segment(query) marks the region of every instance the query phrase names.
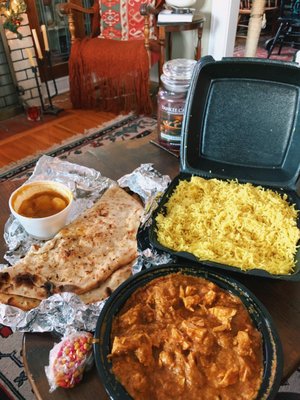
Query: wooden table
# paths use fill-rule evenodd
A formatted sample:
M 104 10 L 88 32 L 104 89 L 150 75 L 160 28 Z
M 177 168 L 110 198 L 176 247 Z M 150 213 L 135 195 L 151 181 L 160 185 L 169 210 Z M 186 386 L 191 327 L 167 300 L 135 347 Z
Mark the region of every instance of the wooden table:
M 234 278 L 242 282 L 259 298 L 269 311 L 277 328 L 282 343 L 284 356 L 284 379 L 294 372 L 300 364 L 300 282 L 290 282 L 273 280 L 254 277 L 246 277 L 240 274 L 232 274 Z M 150 144 L 149 137 L 106 146 L 102 148 L 91 150 L 83 160 L 81 164 L 100 170 L 103 175 L 116 179 L 131 171 L 142 163 L 153 163 L 157 170 L 172 177 L 176 176 L 179 170 L 179 164 L 178 159 L 164 151 Z M 44 366 L 48 364 L 48 356 L 55 339 L 49 334 L 25 333 L 23 344 L 23 356 L 26 371 L 38 400 L 60 400 L 64 399 L 81 400 L 89 400 L 93 398 L 99 400 L 108 398 L 97 376 L 95 368 L 85 374 L 84 381 L 74 389 L 70 390 L 59 389 L 50 394 L 47 380 L 44 371 Z M 0 214 L 0 221 L 2 232 L 9 213 L 7 203 L 9 195 L 14 188 L 20 185 L 20 181 L 6 182 L 0 184 L 0 199 L 1 203 Z M 0 244 L 1 257 L 4 253 L 5 247 L 2 238 Z
M 161 56 L 160 54 L 160 76 L 162 73 L 162 67 L 164 62 L 172 59 L 172 34 L 175 32 L 179 32 L 193 30 L 197 30 L 197 44 L 195 50 L 195 59 L 199 60 L 201 56 L 201 43 L 204 19 L 205 18 L 198 18 L 197 20 L 190 22 L 163 23 L 157 23 L 158 30 L 158 34 L 160 47 Z M 165 52 L 166 44 L 167 42 L 167 57 L 165 57 Z

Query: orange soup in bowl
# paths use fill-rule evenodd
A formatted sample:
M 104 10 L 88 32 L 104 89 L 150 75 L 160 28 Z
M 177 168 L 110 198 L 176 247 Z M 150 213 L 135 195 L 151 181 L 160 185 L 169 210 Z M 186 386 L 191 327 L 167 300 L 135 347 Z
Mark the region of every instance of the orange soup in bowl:
M 9 206 L 13 215 L 21 224 L 28 234 L 36 238 L 46 240 L 51 238 L 61 229 L 66 225 L 73 200 L 73 195 L 71 190 L 65 185 L 59 182 L 49 181 L 35 181 L 25 184 L 12 193 L 9 200 Z
M 23 201 L 20 206 L 18 213 L 23 216 L 33 218 L 41 218 L 50 216 L 59 212 L 66 208 L 69 203 L 69 199 L 65 196 L 58 192 L 54 190 L 48 190 L 42 192 L 33 194 L 31 197 Z

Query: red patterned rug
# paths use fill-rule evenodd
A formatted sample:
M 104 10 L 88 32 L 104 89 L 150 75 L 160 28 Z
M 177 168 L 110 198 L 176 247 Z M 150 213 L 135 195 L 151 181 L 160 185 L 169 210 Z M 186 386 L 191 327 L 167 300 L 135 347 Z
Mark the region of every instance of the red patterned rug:
M 17 333 L 13 333 L 11 329 L 0 324 L 0 339 L 1 343 L 0 352 L 0 400 L 34 400 L 35 397 L 32 391 L 26 375 L 25 375 L 22 358 L 21 346 L 21 338 L 22 334 Z
M 156 119 L 148 116 L 140 116 L 132 114 L 119 116 L 111 121 L 100 126 L 85 131 L 84 133 L 78 134 L 64 141 L 63 143 L 55 145 L 51 148 L 45 151 L 40 151 L 36 154 L 25 158 L 15 163 L 10 164 L 0 169 L 0 182 L 10 179 L 14 179 L 22 176 L 30 175 L 38 159 L 44 154 L 55 157 L 60 157 L 74 163 L 80 163 L 80 157 L 85 153 L 96 147 L 101 147 L 111 143 L 139 138 L 151 133 L 156 128 Z

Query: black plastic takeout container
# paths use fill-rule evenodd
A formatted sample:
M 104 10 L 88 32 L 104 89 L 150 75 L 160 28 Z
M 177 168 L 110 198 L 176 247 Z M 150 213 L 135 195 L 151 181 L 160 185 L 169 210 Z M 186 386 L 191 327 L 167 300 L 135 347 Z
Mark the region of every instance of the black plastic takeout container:
M 102 310 L 98 319 L 95 334 L 94 353 L 97 370 L 101 380 L 110 398 L 114 400 L 124 400 L 132 398 L 118 381 L 112 371 L 112 363 L 107 357 L 110 353 L 112 345 L 111 336 L 112 320 L 120 311 L 132 293 L 152 280 L 158 277 L 180 272 L 184 274 L 188 274 L 206 279 L 214 283 L 223 289 L 239 297 L 247 309 L 253 322 L 257 329 L 261 332 L 263 340 L 264 373 L 262 383 L 256 400 L 270 400 L 274 398 L 279 388 L 282 376 L 283 360 L 281 344 L 278 335 L 268 312 L 259 300 L 245 287 L 231 277 L 219 271 L 214 271 L 202 265 L 166 264 L 165 265 L 152 267 L 133 276 L 127 280 L 113 292 L 106 302 Z
M 153 223 L 149 231 L 150 242 L 159 249 L 193 261 L 199 261 L 194 255 L 184 252 L 176 252 L 161 245 L 157 239 L 155 218 L 158 213 L 165 213 L 165 204 L 180 180 L 187 179 L 194 175 L 209 179 L 214 178 L 223 180 L 236 179 L 241 183 L 249 182 L 275 191 L 288 196 L 288 201 L 300 211 L 300 71 L 299 64 L 259 59 L 239 58 L 229 58 L 216 61 L 210 56 L 202 58 L 195 66 L 186 102 L 182 131 L 180 173 L 172 182 L 161 200 L 158 208 L 153 215 Z M 300 247 L 295 258 L 295 269 L 290 275 L 275 275 L 259 269 L 243 271 L 241 269 L 205 260 L 200 261 L 214 267 L 245 274 L 285 280 L 300 280 Z M 300 229 L 299 214 L 297 224 Z

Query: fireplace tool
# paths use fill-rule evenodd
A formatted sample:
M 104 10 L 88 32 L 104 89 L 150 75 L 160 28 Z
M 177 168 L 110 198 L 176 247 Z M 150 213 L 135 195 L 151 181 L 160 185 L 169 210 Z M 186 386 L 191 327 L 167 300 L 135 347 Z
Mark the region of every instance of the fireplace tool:
M 45 51 L 47 63 L 47 71 L 49 74 L 49 76 L 53 83 L 55 93 L 51 96 L 49 88 L 47 76 L 45 76 L 45 83 L 49 104 L 49 105 L 44 111 L 43 109 L 44 114 L 51 114 L 56 115 L 60 112 L 64 110 L 54 105 L 53 106 L 52 99 L 53 97 L 57 96 L 58 92 L 56 82 L 54 78 L 53 71 L 53 69 L 50 49 Z
M 31 68 L 34 74 L 35 79 L 41 104 L 42 109 L 44 114 L 50 114 L 55 115 L 64 110 L 54 105 L 53 106 L 52 98 L 58 94 L 57 86 L 53 74 L 52 62 L 51 57 L 51 51 L 45 51 L 46 55 L 46 58 L 40 59 L 40 62 L 44 63 L 46 59 L 46 67 L 47 75 L 49 72 L 49 77 L 53 82 L 54 90 L 54 94 L 51 96 L 48 81 L 48 77 L 45 73 L 45 85 L 49 104 L 46 105 L 43 98 L 39 81 L 38 76 L 38 66 L 32 66 Z

